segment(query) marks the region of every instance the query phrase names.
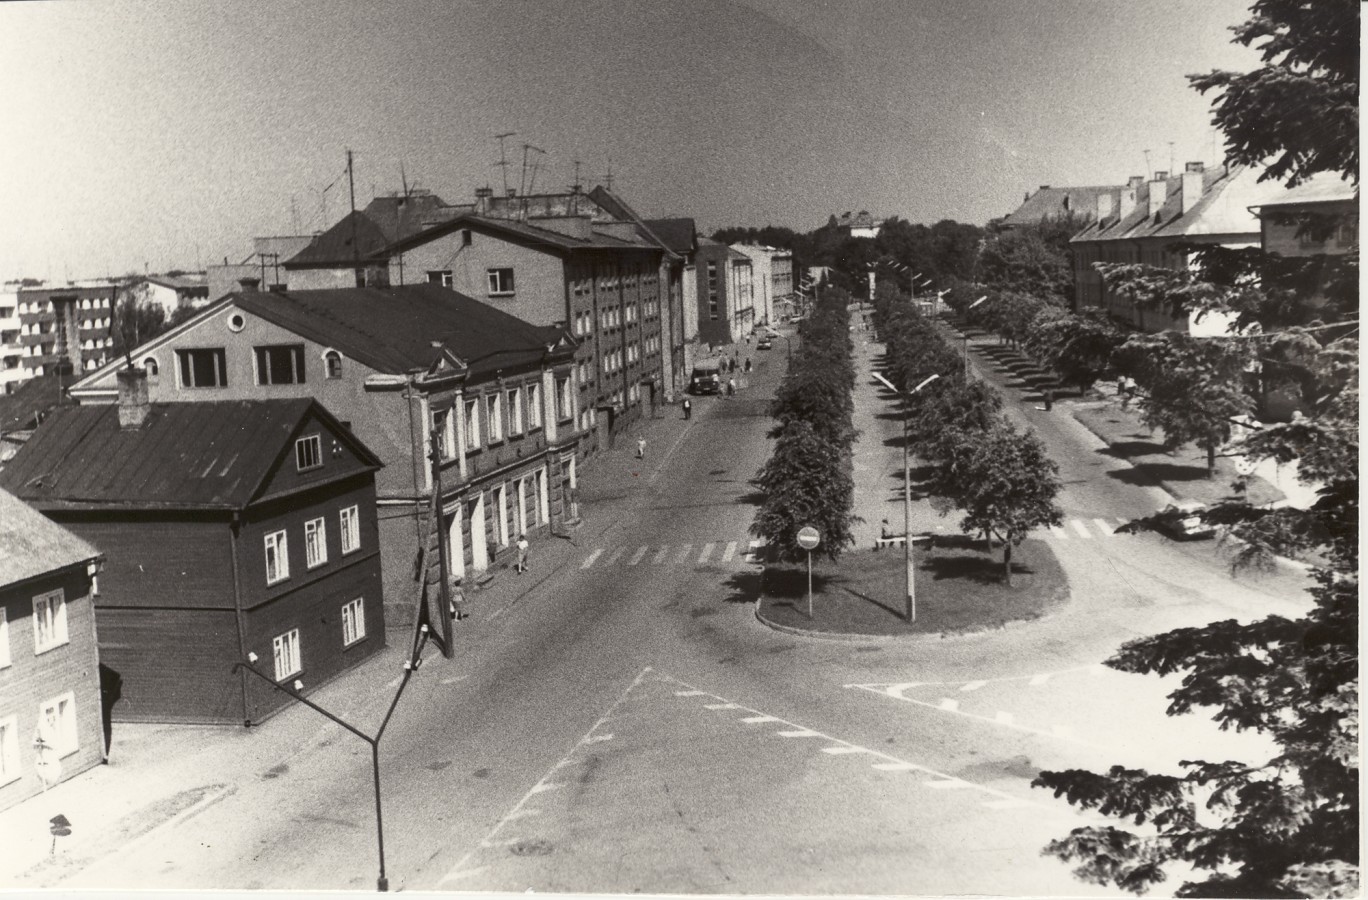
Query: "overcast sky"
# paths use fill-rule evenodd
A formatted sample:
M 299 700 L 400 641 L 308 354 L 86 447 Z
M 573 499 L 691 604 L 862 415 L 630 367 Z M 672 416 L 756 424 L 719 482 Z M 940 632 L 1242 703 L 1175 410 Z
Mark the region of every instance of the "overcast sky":
M 565 189 L 580 159 L 585 187 L 601 182 L 611 163 L 615 189 L 646 216 L 693 216 L 705 232 L 724 225 L 781 225 L 806 232 L 847 209 L 929 223 L 945 218 L 978 224 L 1007 213 L 1037 186 L 1107 184 L 1190 160 L 1219 161 L 1222 145 L 1210 126 L 1210 100 L 1187 88 L 1184 74 L 1256 64 L 1254 52 L 1231 45 L 1228 27 L 1246 18 L 1249 0 L 418 0 L 370 3 L 293 0 L 127 3 L 0 3 L 0 277 L 76 278 L 241 260 L 255 235 L 309 232 L 338 219 L 348 206 L 344 151 L 354 150 L 357 205 L 401 187 L 400 173 L 451 202 L 465 201 L 484 183 L 502 188 L 496 133 L 508 132 L 510 185 L 521 183 L 524 141 L 544 150 L 534 188 Z

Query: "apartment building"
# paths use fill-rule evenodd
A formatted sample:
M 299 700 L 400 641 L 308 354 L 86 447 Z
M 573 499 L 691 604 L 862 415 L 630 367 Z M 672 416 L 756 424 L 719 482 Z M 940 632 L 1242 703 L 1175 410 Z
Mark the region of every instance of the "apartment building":
M 17 383 L 42 375 L 64 371 L 78 373 L 91 370 L 107 362 L 113 343 L 110 334 L 116 287 L 110 284 L 78 285 L 59 287 L 6 283 L 0 290 L 0 389 L 10 393 Z

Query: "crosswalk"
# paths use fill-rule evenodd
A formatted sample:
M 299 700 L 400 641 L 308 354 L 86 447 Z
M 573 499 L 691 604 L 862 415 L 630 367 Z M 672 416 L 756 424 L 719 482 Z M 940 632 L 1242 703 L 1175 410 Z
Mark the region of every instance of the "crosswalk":
M 582 559 L 579 566 L 582 570 L 618 567 L 740 567 L 758 564 L 764 541 L 747 538 L 729 541 L 717 540 L 658 545 L 629 545 L 595 548 Z
M 1072 517 L 1064 520 L 1061 525 L 1048 527 L 1045 531 L 1039 532 L 1040 536 L 1052 538 L 1059 541 L 1092 540 L 1117 536 L 1116 530 L 1130 521 L 1129 519 L 1109 517 Z

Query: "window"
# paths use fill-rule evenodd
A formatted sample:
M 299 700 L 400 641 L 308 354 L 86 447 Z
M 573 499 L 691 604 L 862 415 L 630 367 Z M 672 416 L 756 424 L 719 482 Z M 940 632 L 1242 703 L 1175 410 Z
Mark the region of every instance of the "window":
M 63 590 L 58 590 L 35 597 L 33 603 L 34 653 L 40 654 L 59 646 L 65 645 L 68 641 L 67 616 Z
M 523 430 L 521 391 L 515 388 L 507 391 L 508 423 L 508 430 L 510 435 L 521 434 Z
M 149 380 L 155 380 L 159 374 L 159 367 L 156 359 L 152 357 L 148 357 L 143 362 L 143 368 Z
M 564 421 L 570 419 L 573 413 L 573 400 L 570 387 L 570 379 L 566 377 L 557 377 L 556 381 L 557 399 L 557 413 L 559 421 Z
M 274 638 L 273 643 L 275 681 L 281 681 L 302 671 L 300 637 L 298 628 L 292 630 Z
M 340 529 L 342 553 L 346 554 L 360 549 L 359 516 L 359 507 L 355 505 L 340 510 Z
M 349 646 L 361 640 L 366 636 L 363 598 L 357 598 L 343 605 L 342 610 L 343 638 L 344 646 Z
M 0 606 L 0 668 L 5 668 L 12 664 L 7 616 L 7 610 L 2 606 Z
M 510 295 L 514 293 L 514 277 L 512 268 L 492 268 L 487 270 L 489 291 L 490 295 Z
M 529 429 L 540 428 L 543 424 L 543 411 L 541 405 L 540 384 L 533 383 L 527 386 L 527 401 L 528 423 Z
M 449 288 L 454 285 L 452 270 L 431 270 L 427 272 L 427 280 L 429 284 L 438 285 Z
M 481 435 L 479 409 L 479 400 L 465 400 L 465 449 L 474 451 L 481 448 Z
M 304 355 L 304 345 L 289 345 L 287 346 L 263 346 L 255 348 L 258 385 L 305 384 Z
M 462 247 L 468 247 L 473 245 L 473 235 L 471 229 L 463 229 L 461 233 L 462 243 Z
M 6 784 L 19 778 L 21 774 L 18 747 L 18 728 L 16 716 L 10 716 L 0 720 L 0 785 Z
M 441 460 L 450 460 L 455 454 L 455 448 L 452 409 L 435 410 L 431 412 L 432 424 L 431 434 L 435 436 L 437 447 Z
M 227 387 L 226 364 L 226 355 L 223 347 L 213 349 L 189 349 L 177 351 L 182 386 L 188 388 Z
M 297 440 L 295 445 L 297 470 L 301 472 L 320 467 L 322 463 L 321 456 L 321 444 L 319 435 L 311 435 Z
M 74 693 L 70 692 L 44 702 L 40 707 L 37 732 L 35 742 L 40 741 L 46 746 L 54 748 L 59 758 L 66 756 L 78 750 L 77 728 Z
M 501 441 L 503 436 L 501 394 L 495 393 L 488 396 L 488 423 L 489 441 L 493 443 Z
M 289 578 L 289 569 L 287 535 L 286 531 L 278 531 L 265 536 L 266 578 L 268 584 L 273 584 Z
M 342 374 L 342 358 L 340 352 L 333 350 L 329 350 L 324 353 L 325 369 L 325 376 L 328 380 L 341 378 Z
M 306 568 L 314 568 L 327 562 L 326 531 L 325 519 L 321 517 L 305 522 Z

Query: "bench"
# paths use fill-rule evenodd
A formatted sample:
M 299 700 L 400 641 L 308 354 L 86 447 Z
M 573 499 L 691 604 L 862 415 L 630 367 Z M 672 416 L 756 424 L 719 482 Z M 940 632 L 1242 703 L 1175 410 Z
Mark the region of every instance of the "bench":
M 875 551 L 885 548 L 904 545 L 906 542 L 906 535 L 890 535 L 888 536 L 882 536 L 877 539 L 874 548 Z

